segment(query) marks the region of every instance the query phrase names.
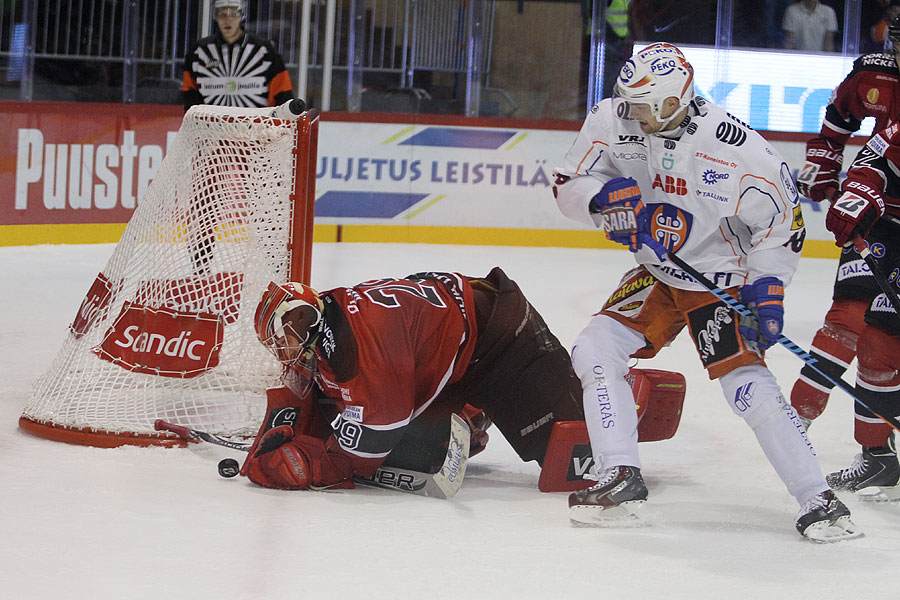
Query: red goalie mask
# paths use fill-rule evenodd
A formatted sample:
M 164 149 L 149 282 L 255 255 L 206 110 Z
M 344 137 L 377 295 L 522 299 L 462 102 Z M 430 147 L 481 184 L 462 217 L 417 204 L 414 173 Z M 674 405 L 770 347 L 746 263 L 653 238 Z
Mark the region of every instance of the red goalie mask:
M 258 338 L 276 357 L 285 367 L 283 382 L 300 397 L 306 395 L 312 384 L 315 372 L 315 345 L 321 329 L 323 304 L 316 291 L 301 283 L 292 282 L 281 285 L 271 282 L 263 294 L 256 311 L 254 324 Z

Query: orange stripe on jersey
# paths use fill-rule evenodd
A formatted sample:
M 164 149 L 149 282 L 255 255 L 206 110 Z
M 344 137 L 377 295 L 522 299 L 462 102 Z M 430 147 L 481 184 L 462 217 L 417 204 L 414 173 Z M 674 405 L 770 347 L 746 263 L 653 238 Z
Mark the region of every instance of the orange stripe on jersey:
M 292 86 L 290 76 L 286 70 L 275 75 L 269 85 L 268 98 L 268 102 L 269 106 L 275 106 L 275 96 L 283 92 L 292 92 Z
M 183 71 L 182 91 L 187 91 L 194 90 L 198 89 L 197 83 L 188 71 Z
M 580 161 L 576 169 L 576 173 L 581 174 L 582 172 L 582 166 L 584 163 L 594 150 L 595 145 L 599 144 L 603 146 L 607 146 L 609 145 L 601 141 L 594 141 L 589 149 Z
M 725 233 L 720 225 L 719 230 L 724 240 L 730 247 L 734 255 L 738 260 L 738 266 L 741 267 L 742 265 L 742 256 L 737 252 L 736 252 L 734 247 L 732 243 L 725 234 Z

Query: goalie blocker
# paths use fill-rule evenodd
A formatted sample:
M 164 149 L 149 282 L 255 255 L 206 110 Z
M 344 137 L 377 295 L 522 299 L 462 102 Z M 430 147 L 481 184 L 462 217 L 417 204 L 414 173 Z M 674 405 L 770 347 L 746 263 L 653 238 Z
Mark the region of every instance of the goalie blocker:
M 662 370 L 633 368 L 629 370 L 628 380 L 635 398 L 638 414 L 638 442 L 646 442 L 666 440 L 674 436 L 679 425 L 686 391 L 685 377 L 680 373 Z M 596 482 L 584 478 L 594 466 L 586 424 L 582 421 L 555 422 L 551 435 L 539 480 L 538 486 L 541 492 L 567 492 L 585 489 Z

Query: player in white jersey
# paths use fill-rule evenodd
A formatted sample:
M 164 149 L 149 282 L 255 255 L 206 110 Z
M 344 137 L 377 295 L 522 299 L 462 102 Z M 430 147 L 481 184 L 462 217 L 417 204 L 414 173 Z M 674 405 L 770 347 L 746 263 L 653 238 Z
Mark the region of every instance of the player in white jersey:
M 805 431 L 763 360 L 764 351 L 780 337 L 783 324 L 783 290 L 796 269 L 805 233 L 799 200 L 787 165 L 760 135 L 719 108 L 694 95 L 692 67 L 678 48 L 661 43 L 649 46 L 624 63 L 617 80 L 615 97 L 594 105 L 555 179 L 554 192 L 561 211 L 571 218 L 603 228 L 610 239 L 629 246 L 639 266 L 626 274 L 617 290 L 577 338 L 571 358 L 583 385 L 583 398 L 598 484 L 569 496 L 570 517 L 575 524 L 602 525 L 639 522 L 639 507 L 648 497 L 638 454 L 634 400 L 625 378 L 630 357 L 651 358 L 687 326 L 710 379 L 717 379 L 732 410 L 747 422 L 773 467 L 801 507 L 796 526 L 802 535 L 821 542 L 860 536 L 848 510 L 828 487 Z M 741 321 L 728 307 L 665 258 L 671 251 L 752 309 L 758 319 Z

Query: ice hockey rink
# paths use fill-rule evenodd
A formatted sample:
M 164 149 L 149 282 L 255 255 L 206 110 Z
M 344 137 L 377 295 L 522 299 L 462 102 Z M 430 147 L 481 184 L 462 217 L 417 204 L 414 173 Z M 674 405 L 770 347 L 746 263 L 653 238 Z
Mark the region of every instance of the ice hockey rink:
M 262 489 L 241 478 L 226 480 L 216 474 L 217 460 L 233 453 L 207 445 L 184 449 L 101 449 L 72 446 L 31 437 L 16 426 L 33 381 L 49 366 L 84 295 L 113 250 L 113 245 L 0 247 L 0 354 L 3 376 L 0 388 L 0 597 L 8 599 L 202 598 L 219 599 L 330 598 L 546 599 L 550 598 L 727 599 L 898 598 L 897 569 L 900 546 L 900 503 L 874 504 L 843 496 L 865 538 L 822 546 L 803 540 L 793 528 L 797 507 L 769 466 L 748 427 L 728 409 L 717 383 L 708 381 L 687 334 L 643 367 L 677 370 L 687 375 L 688 389 L 680 428 L 674 439 L 641 445 L 652 525 L 635 529 L 582 529 L 569 526 L 565 493 L 547 494 L 537 491 L 538 465 L 521 463 L 495 428 L 486 451 L 471 460 L 461 492 L 450 501 L 366 488 L 335 492 L 287 492 Z M 419 245 L 319 244 L 314 248 L 313 285 L 321 290 L 381 276 L 399 276 L 425 269 L 452 270 L 479 276 L 499 264 L 516 280 L 567 348 L 633 261 L 628 251 Z M 828 305 L 836 260 L 803 259 L 787 295 L 785 334 L 807 349 Z M 858 449 L 852 437 L 852 401 L 839 390 L 809 432 L 825 471 L 848 466 Z M 803 363 L 778 345 L 766 357 L 785 391 L 789 390 Z

